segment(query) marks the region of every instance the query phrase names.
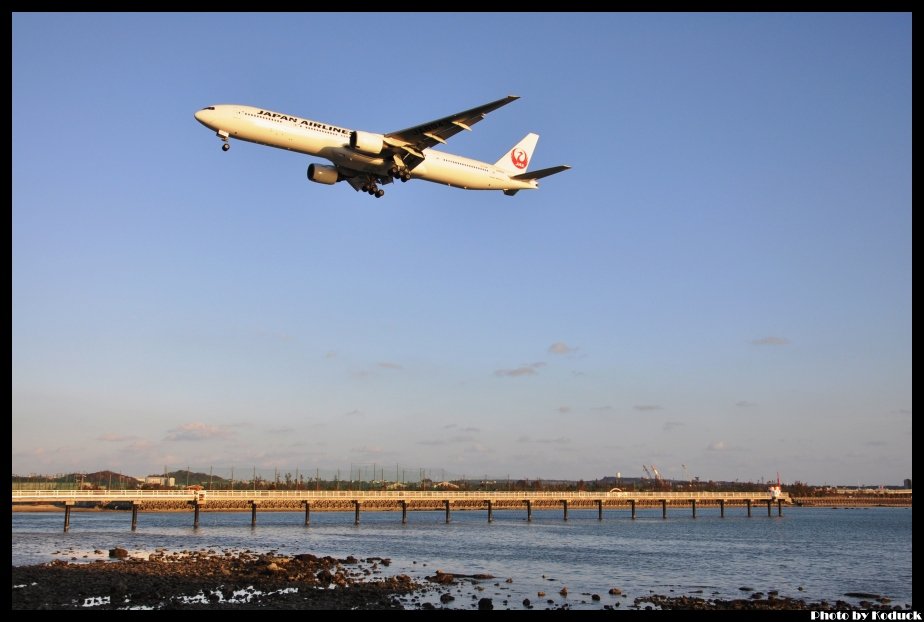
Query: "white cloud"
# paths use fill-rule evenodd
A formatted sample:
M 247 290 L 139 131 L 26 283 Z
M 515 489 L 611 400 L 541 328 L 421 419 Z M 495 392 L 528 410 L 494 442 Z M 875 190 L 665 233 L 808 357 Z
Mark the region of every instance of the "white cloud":
M 99 440 L 109 442 L 119 442 L 136 440 L 138 438 L 136 436 L 126 435 L 121 435 L 113 433 L 105 433 L 96 438 Z
M 545 363 L 540 362 L 530 364 L 526 364 L 514 369 L 499 369 L 494 372 L 495 375 L 501 377 L 517 377 L 528 376 L 537 374 L 537 369 L 545 366 Z
M 663 408 L 659 405 L 650 404 L 648 405 L 635 405 L 633 408 L 636 410 L 645 412 L 652 411 L 660 410 Z
M 555 342 L 549 346 L 548 351 L 553 354 L 560 355 L 569 354 L 577 351 L 578 348 L 569 346 L 564 342 Z
M 712 451 L 722 451 L 728 449 L 727 444 L 722 440 L 718 440 L 710 444 L 707 448 L 707 450 Z
M 404 368 L 401 365 L 396 363 L 385 361 L 387 362 L 380 362 L 376 365 L 380 368 L 387 369 L 400 370 Z

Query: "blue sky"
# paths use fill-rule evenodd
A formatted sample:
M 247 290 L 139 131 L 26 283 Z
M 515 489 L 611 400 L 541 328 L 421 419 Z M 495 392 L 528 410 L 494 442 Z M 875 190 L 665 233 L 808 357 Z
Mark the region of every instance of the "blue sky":
M 638 476 L 651 463 L 669 477 L 754 480 L 773 478 L 821 483 L 899 484 L 911 474 L 912 349 L 911 14 L 581 14 L 546 15 L 148 14 L 13 14 L 12 81 L 12 471 L 44 473 L 111 469 L 139 476 L 173 468 L 350 472 L 363 466 L 496 476 L 592 479 L 606 475 Z M 443 150 L 492 162 L 531 130 L 541 135 L 532 167 L 573 166 L 514 197 L 417 182 L 389 186 L 383 199 L 306 181 L 308 157 L 242 142 L 223 154 L 219 140 L 192 117 L 197 108 L 216 103 L 247 104 L 366 131 L 391 132 L 509 95 L 523 97 L 450 140 Z

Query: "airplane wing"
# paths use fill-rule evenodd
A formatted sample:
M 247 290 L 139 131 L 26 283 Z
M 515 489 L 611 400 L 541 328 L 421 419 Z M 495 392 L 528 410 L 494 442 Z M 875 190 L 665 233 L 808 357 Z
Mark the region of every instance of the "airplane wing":
M 503 106 L 520 97 L 511 95 L 504 98 L 449 116 L 385 135 L 386 144 L 400 149 L 417 158 L 423 159 L 421 151 L 439 144 L 444 144 L 446 140 L 463 130 L 470 130 L 472 125 L 483 119 L 486 114 Z

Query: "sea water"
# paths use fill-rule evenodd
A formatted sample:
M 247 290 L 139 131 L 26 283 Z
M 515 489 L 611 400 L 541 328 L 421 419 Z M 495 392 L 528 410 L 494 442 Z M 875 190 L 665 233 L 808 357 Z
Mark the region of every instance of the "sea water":
M 108 550 L 119 546 L 140 557 L 161 547 L 173 552 L 192 550 L 275 552 L 282 554 L 310 553 L 318 555 L 390 558 L 391 562 L 379 575 L 407 574 L 422 581 L 439 570 L 450 573 L 492 575 L 494 579 L 441 587 L 417 599 L 437 603 L 441 592 L 456 596 L 450 608 L 473 608 L 479 598 L 491 598 L 496 608 L 523 608 L 524 598 L 537 608 L 566 606 L 576 609 L 598 609 L 605 605 L 630 608 L 634 599 L 652 594 L 729 599 L 775 590 L 781 595 L 811 602 L 844 600 L 855 604 L 860 597 L 848 597 L 847 593 L 864 593 L 887 597 L 900 606 L 912 605 L 912 508 L 784 508 L 784 516 L 760 514 L 763 508 L 756 505 L 750 518 L 744 508 L 727 507 L 724 519 L 717 509 L 699 507 L 695 519 L 689 509 L 673 508 L 664 520 L 659 509 L 640 509 L 634 521 L 625 510 L 606 510 L 600 521 L 595 510 L 570 510 L 566 522 L 561 511 L 534 510 L 529 522 L 524 511 L 495 510 L 490 524 L 485 511 L 454 511 L 448 524 L 443 512 L 409 511 L 407 524 L 402 524 L 400 512 L 363 512 L 357 526 L 352 512 L 313 512 L 306 527 L 303 512 L 259 512 L 253 528 L 249 512 L 201 512 L 199 529 L 192 528 L 192 512 L 139 513 L 137 531 L 131 531 L 129 512 L 72 512 L 69 532 L 63 533 L 63 512 L 12 513 L 12 562 L 14 566 L 41 563 L 57 559 L 85 561 L 108 558 Z

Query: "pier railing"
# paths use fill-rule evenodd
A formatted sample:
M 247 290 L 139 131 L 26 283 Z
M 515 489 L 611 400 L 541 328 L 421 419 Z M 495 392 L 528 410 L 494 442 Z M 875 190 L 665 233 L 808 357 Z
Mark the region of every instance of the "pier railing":
M 613 492 L 525 491 L 459 491 L 441 490 L 419 491 L 373 491 L 259 490 L 140 490 L 12 490 L 12 502 L 119 501 L 171 500 L 175 501 L 204 502 L 211 500 L 258 500 L 301 501 L 307 500 L 410 501 L 463 501 L 569 500 L 594 502 L 599 500 L 610 501 L 648 500 L 655 501 L 738 501 L 751 500 L 755 502 L 780 499 L 787 503 L 791 501 L 787 492 L 775 497 L 768 492 L 635 492 L 631 491 Z

